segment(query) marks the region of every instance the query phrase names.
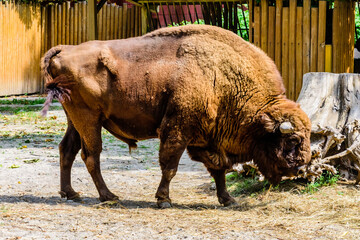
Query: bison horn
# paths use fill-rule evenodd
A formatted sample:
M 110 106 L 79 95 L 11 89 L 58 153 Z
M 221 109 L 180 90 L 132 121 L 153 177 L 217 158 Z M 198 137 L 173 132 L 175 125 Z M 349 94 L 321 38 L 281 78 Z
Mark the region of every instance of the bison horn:
M 292 133 L 294 132 L 294 128 L 290 122 L 283 122 L 282 124 L 281 122 L 280 129 L 281 133 L 286 134 Z

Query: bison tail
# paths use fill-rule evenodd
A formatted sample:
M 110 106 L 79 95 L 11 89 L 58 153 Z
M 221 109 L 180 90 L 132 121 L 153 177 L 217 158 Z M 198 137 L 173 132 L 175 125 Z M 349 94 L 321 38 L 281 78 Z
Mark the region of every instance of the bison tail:
M 46 116 L 48 110 L 53 99 L 58 99 L 62 103 L 65 101 L 70 100 L 70 95 L 71 91 L 70 88 L 73 83 L 64 75 L 60 75 L 54 78 L 53 77 L 50 72 L 50 63 L 51 59 L 61 52 L 65 46 L 60 45 L 50 49 L 44 56 L 41 61 L 41 71 L 43 75 L 43 78 L 45 82 L 45 92 L 48 94 L 41 113 L 42 116 Z
M 51 58 L 55 57 L 55 56 L 61 52 L 64 46 L 60 45 L 59 45 L 52 48 L 48 51 L 46 53 L 42 59 L 41 60 L 41 72 L 46 83 L 52 80 L 53 79 L 50 73 L 50 71 L 49 67 Z
M 72 84 L 73 86 L 73 82 L 70 82 L 65 75 L 61 75 L 46 83 L 46 87 L 47 97 L 42 110 L 41 113 L 42 116 L 46 116 L 48 110 L 53 99 L 57 99 L 62 103 L 71 100 L 70 95 L 71 91 L 70 88 Z

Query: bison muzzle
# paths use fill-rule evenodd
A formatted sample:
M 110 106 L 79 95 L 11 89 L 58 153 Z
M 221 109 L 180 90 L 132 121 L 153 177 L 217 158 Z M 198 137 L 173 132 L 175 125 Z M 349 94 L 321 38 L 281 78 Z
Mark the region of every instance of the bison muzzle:
M 100 170 L 100 154 L 102 150 L 101 131 L 102 127 L 132 148 L 136 147 L 136 141 L 152 138 L 160 138 L 159 160 L 162 172 L 162 178 L 156 194 L 159 207 L 170 207 L 169 185 L 177 170 L 180 158 L 186 148 L 192 160 L 202 162 L 216 181 L 218 201 L 226 206 L 236 203 L 227 191 L 225 183 L 225 172 L 235 164 L 253 160 L 263 175 L 272 183 L 278 183 L 282 176 L 295 176 L 298 170 L 310 160 L 310 134 L 311 124 L 307 116 L 296 103 L 287 99 L 282 79 L 272 60 L 262 51 L 231 32 L 217 27 L 194 25 L 180 27 L 164 28 L 136 38 L 107 41 L 91 41 L 75 46 L 57 46 L 49 50 L 42 59 L 42 72 L 45 79 L 48 97 L 43 110 L 45 114 L 53 98 L 59 99 L 66 113 L 68 124 L 67 132 L 60 144 L 61 195 L 70 199 L 78 198 L 79 194 L 71 187 L 71 168 L 76 155 L 81 148 L 82 157 L 99 193 L 101 201 L 118 199 L 106 186 Z

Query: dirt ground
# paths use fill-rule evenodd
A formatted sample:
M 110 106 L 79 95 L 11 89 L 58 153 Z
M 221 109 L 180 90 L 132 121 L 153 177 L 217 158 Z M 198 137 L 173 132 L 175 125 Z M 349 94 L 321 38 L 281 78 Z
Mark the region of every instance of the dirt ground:
M 28 109 L 15 114 L 3 111 L 0 116 L 0 239 L 237 239 L 360 239 L 360 191 L 356 186 L 349 184 L 339 184 L 329 187 L 324 187 L 314 194 L 301 193 L 296 186 L 289 189 L 274 189 L 269 192 L 263 191 L 256 194 L 245 194 L 235 197 L 240 206 L 232 208 L 221 207 L 217 200 L 216 195 L 210 176 L 201 164 L 191 161 L 185 152 L 182 158 L 178 173 L 172 182 L 170 195 L 173 201 L 174 208 L 161 210 L 157 208 L 154 196 L 161 176 L 158 164 L 159 140 L 140 141 L 139 148 L 130 155 L 126 145 L 115 139 L 107 132 L 103 132 L 102 172 L 108 187 L 121 198 L 119 203 L 106 205 L 99 204 L 97 191 L 79 155 L 74 164 L 72 175 L 74 190 L 81 192 L 82 202 L 67 201 L 59 196 L 59 155 L 57 146 L 66 130 L 66 120 L 64 112 L 58 107 L 49 112 L 47 118 L 40 118 L 37 110 Z

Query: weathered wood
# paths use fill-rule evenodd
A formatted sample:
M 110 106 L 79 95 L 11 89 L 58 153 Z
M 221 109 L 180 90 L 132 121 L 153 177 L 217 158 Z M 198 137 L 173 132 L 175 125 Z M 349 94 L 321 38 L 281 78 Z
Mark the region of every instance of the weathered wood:
M 261 43 L 260 41 L 261 39 L 261 32 L 260 21 L 261 17 L 260 12 L 260 7 L 256 6 L 254 9 L 254 44 L 259 47 L 260 47 Z
M 96 38 L 97 31 L 96 6 L 96 1 L 94 0 L 88 0 L 87 17 L 87 40 L 95 40 Z
M 290 3 L 289 10 L 289 74 L 288 78 L 289 83 L 288 84 L 287 95 L 288 95 L 290 99 L 295 100 L 295 94 L 296 72 L 296 43 L 295 38 L 297 29 L 295 29 L 296 23 L 296 0 L 290 0 L 289 3 Z
M 282 51 L 281 53 L 282 45 L 282 28 L 280 27 L 282 24 L 282 11 L 283 1 L 281 0 L 276 0 L 276 19 L 275 38 L 275 62 L 280 72 L 282 71 L 281 67 L 282 67 L 281 61 L 282 57 Z
M 332 61 L 332 71 L 336 73 L 340 72 L 341 70 L 339 67 L 339 62 L 341 61 L 340 57 L 339 47 L 340 43 L 339 40 L 340 34 L 339 17 L 339 0 L 335 0 L 334 2 L 333 15 L 333 24 L 332 43 L 332 54 L 333 52 Z
M 275 22 L 275 8 L 274 6 L 270 6 L 269 9 L 269 17 L 268 24 L 269 28 L 268 33 L 268 54 L 271 59 L 275 60 L 275 27 L 276 29 Z
M 295 99 L 297 99 L 300 93 L 302 87 L 303 67 L 303 8 L 301 7 L 297 7 L 296 22 L 296 73 L 295 94 Z
M 313 154 L 313 161 L 308 168 L 312 170 L 311 165 L 320 167 L 320 171 L 317 170 L 318 177 L 321 174 L 322 170 L 326 169 L 326 165 L 332 167 L 332 170 L 336 171 L 334 166 L 338 168 L 342 177 L 353 179 L 357 178 L 350 171 L 357 170 L 358 172 L 357 181 L 359 177 L 360 152 L 360 124 L 358 119 L 360 119 L 360 98 L 358 94 L 360 90 L 360 75 L 354 74 L 311 73 L 304 74 L 303 87 L 299 97 L 298 102 L 309 117 L 312 123 L 311 146 Z M 309 176 L 313 175 L 310 172 Z
M 261 0 L 261 25 L 260 29 L 261 33 L 261 44 L 260 46 L 262 50 L 266 53 L 268 53 L 268 45 L 267 47 L 268 42 L 267 37 L 268 39 L 268 0 Z
M 310 14 L 311 0 L 304 0 L 303 3 L 303 73 L 306 73 L 310 71 L 310 36 L 311 38 L 310 29 Z
M 326 1 L 322 0 L 323 1 L 319 1 L 319 11 L 318 30 L 318 54 L 317 71 L 322 72 L 326 71 L 325 70 L 325 47 L 326 27 L 326 5 L 327 5 Z
M 288 91 L 289 83 L 289 8 L 284 6 L 283 10 L 283 14 L 282 21 L 283 19 L 282 26 L 282 64 L 281 71 L 285 87 Z M 287 95 L 289 98 L 289 92 L 287 91 Z
M 311 8 L 311 40 L 310 63 L 310 71 L 312 72 L 316 72 L 318 68 L 317 69 L 318 57 L 318 32 L 318 8 Z

